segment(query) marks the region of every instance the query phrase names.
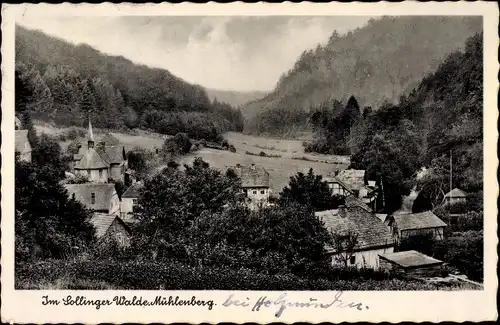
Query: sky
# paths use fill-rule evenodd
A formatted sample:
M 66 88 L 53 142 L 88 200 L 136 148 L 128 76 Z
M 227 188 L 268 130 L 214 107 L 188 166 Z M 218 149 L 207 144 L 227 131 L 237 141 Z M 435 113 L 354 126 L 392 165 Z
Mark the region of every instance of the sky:
M 76 44 L 85 43 L 104 53 L 123 56 L 135 62 L 158 68 L 163 68 L 191 83 L 214 89 L 242 91 L 270 91 L 274 88 L 280 76 L 290 69 L 303 51 L 326 43 L 335 29 L 340 35 L 363 25 L 372 17 L 366 16 L 177 16 L 66 17 L 41 17 L 29 16 L 17 21 L 19 25 L 32 29 L 36 29 Z

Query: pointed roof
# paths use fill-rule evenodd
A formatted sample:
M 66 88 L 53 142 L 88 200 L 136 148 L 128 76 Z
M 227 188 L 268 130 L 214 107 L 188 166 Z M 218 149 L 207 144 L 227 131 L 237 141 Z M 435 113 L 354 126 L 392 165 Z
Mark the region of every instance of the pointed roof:
M 140 182 L 137 182 L 129 187 L 122 195 L 122 198 L 138 198 L 139 196 L 139 189 L 144 185 Z
M 357 250 L 363 250 L 381 246 L 389 246 L 394 245 L 395 242 L 389 230 L 380 219 L 374 216 L 370 213 L 359 207 L 345 207 L 345 216 L 342 216 L 341 209 L 337 209 L 315 212 L 315 216 L 324 222 L 325 228 L 329 231 L 335 232 L 341 234 L 345 234 L 351 231 L 355 232 L 358 236 L 358 242 L 355 248 Z M 333 247 L 327 247 L 328 252 L 334 252 Z
M 97 239 L 101 239 L 107 232 L 111 225 L 115 222 L 121 223 L 128 233 L 130 233 L 130 229 L 128 225 L 122 221 L 118 216 L 100 213 L 95 213 L 90 220 L 90 222 L 94 227 L 96 231 L 96 235 Z
M 455 187 L 452 191 L 448 192 L 445 196 L 445 198 L 451 198 L 449 197 L 458 198 L 465 198 L 467 197 L 467 193 L 460 189 L 456 188 Z
M 241 185 L 243 188 L 252 187 L 269 187 L 269 174 L 262 165 L 257 165 L 253 164 L 250 166 L 236 166 L 234 169 L 235 173 L 240 177 L 241 181 Z
M 94 142 L 94 138 L 92 128 L 91 121 L 89 117 L 89 121 L 88 136 L 88 141 L 90 141 Z
M 94 148 L 89 148 L 85 153 L 81 159 L 77 162 L 74 168 L 77 169 L 102 169 L 107 168 L 110 166 L 109 165 Z

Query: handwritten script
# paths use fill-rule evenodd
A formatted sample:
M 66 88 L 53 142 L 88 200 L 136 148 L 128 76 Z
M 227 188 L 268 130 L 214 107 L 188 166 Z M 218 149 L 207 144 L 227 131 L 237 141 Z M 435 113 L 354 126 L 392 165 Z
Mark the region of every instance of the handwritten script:
M 222 305 L 224 307 L 234 307 L 251 308 L 252 311 L 259 311 L 265 308 L 276 308 L 275 316 L 279 318 L 287 308 L 319 308 L 323 309 L 334 308 L 346 308 L 360 311 L 369 309 L 368 305 L 364 305 L 360 302 L 356 302 L 346 301 L 345 299 L 341 299 L 343 292 L 339 291 L 334 293 L 332 298 L 328 301 L 322 302 L 315 298 L 310 298 L 305 301 L 292 301 L 288 299 L 287 293 L 283 293 L 274 299 L 267 296 L 260 296 L 257 300 L 252 302 L 249 297 L 241 298 L 236 298 L 234 294 L 229 295 Z

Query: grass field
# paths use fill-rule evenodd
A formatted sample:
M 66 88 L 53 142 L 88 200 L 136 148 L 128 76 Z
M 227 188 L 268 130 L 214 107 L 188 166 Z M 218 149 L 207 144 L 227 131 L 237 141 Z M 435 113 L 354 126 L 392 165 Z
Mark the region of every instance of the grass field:
M 333 174 L 337 170 L 345 169 L 349 164 L 348 157 L 328 155 L 316 155 L 304 153 L 302 142 L 298 140 L 283 140 L 252 136 L 233 132 L 225 133 L 225 137 L 236 149 L 236 153 L 207 148 L 180 158 L 180 164 L 191 163 L 195 157 L 201 157 L 215 168 L 222 169 L 239 164 L 243 165 L 256 164 L 262 165 L 269 172 L 271 187 L 276 194 L 280 192 L 283 186 L 287 185 L 290 177 L 298 172 L 306 172 L 311 168 L 318 174 L 325 176 Z M 138 147 L 153 150 L 162 146 L 165 136 L 151 132 L 140 130 L 135 130 L 131 133 L 111 132 L 128 150 Z M 36 132 L 57 136 L 67 133 L 71 128 L 60 128 L 41 122 L 35 122 Z M 96 142 L 108 131 L 94 128 L 94 135 Z M 60 141 L 61 146 L 64 151 L 72 140 Z M 282 157 L 262 157 L 258 155 L 262 151 L 270 155 L 279 155 Z M 86 136 L 77 139 L 83 142 L 87 140 Z M 257 155 L 246 155 L 246 151 L 257 154 Z M 79 128 L 86 133 L 87 129 Z

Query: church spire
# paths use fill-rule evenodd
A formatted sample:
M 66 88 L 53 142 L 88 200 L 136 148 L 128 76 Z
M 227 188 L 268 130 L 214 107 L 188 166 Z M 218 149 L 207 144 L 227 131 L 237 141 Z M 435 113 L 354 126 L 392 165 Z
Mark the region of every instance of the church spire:
M 92 128 L 90 117 L 89 116 L 89 120 L 88 137 L 88 148 L 94 148 L 94 140 Z

